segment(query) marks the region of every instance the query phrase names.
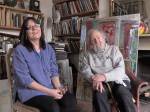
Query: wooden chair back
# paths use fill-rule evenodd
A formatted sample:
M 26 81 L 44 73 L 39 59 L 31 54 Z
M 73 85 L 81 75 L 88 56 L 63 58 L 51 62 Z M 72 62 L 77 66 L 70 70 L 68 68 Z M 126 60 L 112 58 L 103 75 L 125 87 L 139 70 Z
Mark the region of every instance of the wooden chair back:
M 15 102 L 16 98 L 16 92 L 14 84 L 13 74 L 12 69 L 12 60 L 13 48 L 10 48 L 6 54 L 5 58 L 6 66 L 7 76 L 9 84 L 9 92 L 11 96 L 11 112 L 40 112 L 39 109 L 34 108 L 23 104 L 19 101 L 18 100 L 16 101 Z

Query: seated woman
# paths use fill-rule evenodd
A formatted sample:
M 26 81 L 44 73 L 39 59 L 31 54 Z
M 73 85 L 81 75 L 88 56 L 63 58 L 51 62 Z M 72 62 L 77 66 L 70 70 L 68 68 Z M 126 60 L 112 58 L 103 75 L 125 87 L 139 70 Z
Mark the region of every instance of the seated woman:
M 15 82 L 16 87 L 18 95 L 20 101 L 26 105 L 27 105 L 38 108 L 41 112 L 61 112 L 72 112 L 76 112 L 76 102 L 75 97 L 64 88 L 62 86 L 59 80 L 58 68 L 56 62 L 55 53 L 51 46 L 44 41 L 44 34 L 40 26 L 37 22 L 35 18 L 31 17 L 29 17 L 25 19 L 21 28 L 20 37 L 19 35 L 20 41 L 19 45 L 17 45 L 13 53 L 13 66 Z
M 93 103 L 95 107 L 96 112 L 111 112 L 110 106 L 108 102 L 108 90 L 111 89 L 112 93 L 118 104 L 118 105 L 120 112 L 135 112 L 134 104 L 132 100 L 132 95 L 130 92 L 131 87 L 130 85 L 130 81 L 128 77 L 125 73 L 125 69 L 124 60 L 122 55 L 118 47 L 113 45 L 108 45 L 106 42 L 106 38 L 107 38 L 104 32 L 96 29 L 91 29 L 88 31 L 87 44 L 87 50 L 81 54 L 80 67 L 80 71 L 85 77 L 93 86 Z

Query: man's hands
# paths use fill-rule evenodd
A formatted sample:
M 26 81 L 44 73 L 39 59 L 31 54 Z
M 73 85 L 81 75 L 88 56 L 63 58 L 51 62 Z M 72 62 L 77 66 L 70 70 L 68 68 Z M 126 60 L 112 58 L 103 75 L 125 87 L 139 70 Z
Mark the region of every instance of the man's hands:
M 92 80 L 95 81 L 102 82 L 106 80 L 106 77 L 102 74 L 96 74 L 92 76 Z
M 102 93 L 104 90 L 104 88 L 102 82 L 93 81 L 93 89 L 94 89 Z
M 102 93 L 104 90 L 103 83 L 102 82 L 106 80 L 105 76 L 100 74 L 96 74 L 91 77 L 93 86 L 93 90 L 94 89 Z

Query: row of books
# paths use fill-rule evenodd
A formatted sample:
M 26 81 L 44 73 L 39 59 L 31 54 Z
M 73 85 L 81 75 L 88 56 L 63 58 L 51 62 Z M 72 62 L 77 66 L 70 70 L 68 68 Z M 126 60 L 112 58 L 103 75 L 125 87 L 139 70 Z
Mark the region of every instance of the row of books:
M 80 34 L 82 22 L 87 20 L 88 19 L 90 18 L 88 17 L 72 17 L 72 19 L 70 19 L 62 21 L 59 23 L 54 24 L 52 29 L 53 35 L 58 36 L 67 35 L 71 35 Z
M 114 16 L 120 15 L 124 15 L 127 14 L 127 10 L 121 5 L 115 2 L 111 2 L 113 3 L 112 6 L 113 4 L 112 8 L 112 12 Z
M 98 10 L 99 5 L 98 7 L 99 2 L 98 1 L 100 0 L 74 0 L 76 1 L 64 2 L 60 4 L 58 4 L 55 6 L 56 10 L 59 10 L 61 15 L 61 17 L 63 17 L 71 15 L 80 13 L 84 12 L 88 12 Z
M 17 12 L 12 11 L 8 9 L 9 10 L 5 10 L 2 8 L 0 8 L 0 26 L 13 27 L 20 28 L 23 22 L 26 17 L 30 17 L 33 16 L 37 19 L 41 16 L 38 15 L 28 14 Z

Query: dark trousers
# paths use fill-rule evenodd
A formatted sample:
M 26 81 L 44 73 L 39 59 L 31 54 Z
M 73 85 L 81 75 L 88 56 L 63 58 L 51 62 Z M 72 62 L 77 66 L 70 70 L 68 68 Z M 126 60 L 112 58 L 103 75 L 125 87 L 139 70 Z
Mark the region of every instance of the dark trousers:
M 77 112 L 76 109 L 77 109 L 76 106 L 76 100 L 74 95 L 68 92 L 66 92 L 66 93 L 63 97 L 63 98 L 59 100 L 55 100 L 55 99 L 49 96 L 43 95 L 37 96 L 32 98 L 24 103 L 26 105 L 38 108 L 40 111 L 41 112 Z
M 126 87 L 120 84 L 116 84 L 115 82 L 111 82 L 109 83 L 109 87 L 111 88 L 113 96 L 115 100 L 116 101 L 119 108 L 120 112 L 136 112 L 135 110 L 135 106 L 132 100 L 132 95 L 129 90 L 130 90 L 131 87 L 129 81 L 123 81 L 125 82 L 127 86 Z M 95 109 L 96 112 L 111 112 L 110 105 L 108 102 L 109 97 L 111 96 L 107 86 L 108 85 L 104 84 L 105 91 L 104 91 L 101 93 L 97 91 L 93 91 L 93 105 Z

